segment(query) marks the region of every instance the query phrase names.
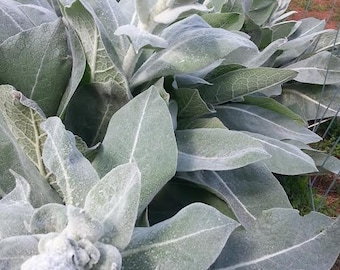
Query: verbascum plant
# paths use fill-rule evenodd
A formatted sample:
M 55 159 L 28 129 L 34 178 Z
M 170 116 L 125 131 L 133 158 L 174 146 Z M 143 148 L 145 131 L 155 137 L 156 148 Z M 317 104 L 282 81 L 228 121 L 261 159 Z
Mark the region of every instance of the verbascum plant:
M 0 219 L 0 269 L 146 269 L 309 269 L 330 269 L 340 252 L 340 218 L 334 219 L 317 212 L 302 216 L 293 208 L 275 175 L 297 175 L 313 173 L 322 170 L 336 174 L 340 167 L 338 158 L 324 163 L 325 153 L 313 150 L 308 144 L 320 141 L 320 137 L 308 129 L 307 122 L 324 114 L 328 117 L 334 116 L 340 105 L 336 100 L 326 112 L 326 105 L 338 90 L 340 63 L 332 48 L 340 42 L 335 30 L 324 30 L 324 22 L 313 18 L 307 18 L 300 21 L 286 21 L 289 1 L 268 1 L 120 0 L 39 0 L 24 1 L 0 0 Z M 321 90 L 326 93 L 318 108 L 315 103 Z

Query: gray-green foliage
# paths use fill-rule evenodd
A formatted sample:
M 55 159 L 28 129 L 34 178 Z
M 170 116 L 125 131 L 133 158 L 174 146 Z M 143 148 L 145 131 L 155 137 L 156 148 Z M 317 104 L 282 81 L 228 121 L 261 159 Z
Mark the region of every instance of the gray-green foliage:
M 312 150 L 307 144 L 319 141 L 320 137 L 307 128 L 307 120 L 337 115 L 340 103 L 334 98 L 339 90 L 339 59 L 331 48 L 340 44 L 336 31 L 324 30 L 324 22 L 311 17 L 298 21 L 286 21 L 289 1 L 165 0 L 57 0 L 0 0 L 0 269 L 180 269 L 329 269 L 339 254 L 340 218 L 334 220 L 315 212 L 302 218 L 292 207 L 275 174 L 294 175 L 324 171 L 338 173 L 340 162 L 334 157 L 327 163 L 322 163 L 325 154 Z M 323 99 L 317 104 L 322 91 Z

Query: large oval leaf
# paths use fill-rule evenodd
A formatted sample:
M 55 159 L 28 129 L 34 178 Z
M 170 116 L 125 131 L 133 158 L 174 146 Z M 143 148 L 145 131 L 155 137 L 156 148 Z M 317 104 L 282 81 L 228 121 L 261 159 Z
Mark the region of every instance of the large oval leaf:
M 46 119 L 45 116 L 37 104 L 33 101 L 23 96 L 21 92 L 15 90 L 15 88 L 9 85 L 0 85 L 0 110 L 3 114 L 8 126 L 17 142 L 29 158 L 38 169 L 42 176 L 46 177 L 47 171 L 42 161 L 42 148 L 46 138 L 44 131 L 40 128 L 40 124 Z
M 328 31 L 320 35 L 320 36 L 316 45 L 315 51 L 318 52 L 324 51 L 325 50 L 329 50 L 333 48 L 334 46 L 338 46 L 340 43 L 340 37 L 337 33 L 337 30 L 335 29 L 331 29 L 331 31 Z
M 15 1 L 10 0 L 6 1 L 0 1 L 0 24 L 7 27 L 0 27 L 0 44 L 8 38 L 18 33 L 27 29 L 32 28 L 35 26 L 28 16 L 26 16 L 24 12 L 18 7 L 18 3 Z
M 330 155 L 326 153 L 317 151 L 311 149 L 309 150 L 307 149 L 303 151 L 306 153 L 314 160 L 315 164 L 320 171 L 321 173 L 334 174 L 334 178 L 335 176 L 340 174 L 340 160 L 336 157 Z
M 9 131 L 1 113 L 0 116 L 0 154 L 0 169 L 1 173 L 0 180 L 0 191 L 2 195 L 10 192 L 14 188 L 15 184 L 13 180 L 13 175 L 11 174 L 9 169 L 13 170 L 25 178 L 31 187 L 30 201 L 34 207 L 40 207 L 40 206 L 50 202 L 54 202 L 61 203 L 62 201 L 56 192 L 51 187 L 35 166 L 30 160 L 19 145 L 10 130 Z
M 263 160 L 262 161 L 272 172 L 285 175 L 296 175 L 310 173 L 318 171 L 312 158 L 303 152 L 297 147 L 293 145 L 259 134 L 255 133 L 246 132 L 246 134 L 257 140 L 262 144 L 264 148 L 271 156 L 271 158 Z
M 313 212 L 305 216 L 300 216 L 297 210 L 289 209 L 272 209 L 263 212 L 263 214 L 257 221 L 255 226 L 249 230 L 236 230 L 230 237 L 223 251 L 211 269 L 216 270 L 221 269 L 225 270 L 242 269 L 246 270 L 257 269 L 270 269 L 274 270 L 291 269 L 326 270 L 330 269 L 334 263 L 340 252 L 339 242 L 340 240 L 340 217 L 335 222 L 330 218 L 319 213 Z
M 270 157 L 270 156 L 259 143 L 250 137 L 240 132 L 224 129 L 214 128 L 212 129 L 203 128 L 199 129 L 180 130 L 176 132 L 177 143 L 179 152 L 177 171 L 215 170 L 229 170 L 239 168 L 247 165 Z
M 316 84 L 322 85 L 327 83 L 327 85 L 332 84 L 340 83 L 340 59 L 331 53 L 327 51 L 323 51 L 301 61 L 298 61 L 285 67 L 286 69 L 290 69 L 298 72 L 298 75 L 294 79 L 294 80 L 305 83 Z
M 305 143 L 310 143 L 318 141 L 322 139 L 316 134 L 305 127 L 296 123 L 296 122 L 286 116 L 270 110 L 253 105 L 235 104 L 229 104 L 215 107 L 218 116 L 221 120 L 228 128 L 237 130 L 248 131 L 265 135 L 279 140 L 288 139 L 299 140 Z
M 330 85 L 326 86 L 316 85 L 309 85 L 304 84 L 300 85 L 293 85 L 284 88 L 282 94 L 278 97 L 280 102 L 286 106 L 292 108 L 292 109 L 297 108 L 297 112 L 301 114 L 307 121 L 312 120 L 324 118 L 332 117 L 338 114 L 340 109 L 340 104 L 339 85 Z
M 12 85 L 27 97 L 37 102 L 46 115 L 52 115 L 56 113 L 61 99 L 67 85 L 71 68 L 71 62 L 68 56 L 68 47 L 66 37 L 65 28 L 60 19 L 50 23 L 46 23 L 22 32 L 9 38 L 0 45 L 0 67 L 2 71 L 0 74 L 0 83 L 7 83 Z
M 103 176 L 113 168 L 125 163 L 136 162 L 141 172 L 141 177 L 142 184 L 139 211 L 142 212 L 155 195 L 168 180 L 175 174 L 177 162 L 177 147 L 174 134 L 171 117 L 167 106 L 154 86 L 136 97 L 114 114 L 110 121 L 107 132 L 102 144 L 102 147 L 93 162 L 93 166 L 96 168 L 100 176 Z
M 76 147 L 74 136 L 71 132 L 67 131 L 61 121 L 58 117 L 51 117 L 41 124 L 42 129 L 46 132 L 47 138 L 43 150 L 42 155 L 44 163 L 51 173 L 55 174 L 56 180 L 56 184 L 63 196 L 64 202 L 67 204 L 72 204 L 80 207 L 84 205 L 86 196 L 90 189 L 99 181 L 99 177 L 89 161 L 82 155 Z
M 203 99 L 212 104 L 220 104 L 242 96 L 254 93 L 262 90 L 266 90 L 292 79 L 296 76 L 297 72 L 288 70 L 269 68 L 247 68 L 245 69 L 238 69 L 218 76 L 208 81 L 214 85 L 203 85 L 198 88 Z
M 59 2 L 62 7 L 63 14 L 74 28 L 78 35 L 82 43 L 89 68 L 91 82 L 107 82 L 111 80 L 116 82 L 119 86 L 128 91 L 127 81 L 125 77 L 119 69 L 119 63 L 118 59 L 112 59 L 108 51 L 109 48 L 104 44 L 101 32 L 93 15 L 90 11 L 91 7 L 81 1 L 77 0 L 71 1 L 73 2 L 63 0 Z
M 307 30 L 304 34 L 300 33 L 299 29 L 291 36 L 289 41 L 288 41 L 279 48 L 282 52 L 275 60 L 274 66 L 283 66 L 302 55 L 308 50 L 312 50 L 316 47 L 315 41 L 320 35 L 331 30 L 322 30 L 325 25 L 318 25 L 318 29 L 308 26 L 307 25 Z M 301 22 L 305 19 L 301 19 Z M 310 19 L 312 18 L 305 18 Z
M 240 35 L 221 29 L 212 28 L 196 15 L 194 15 L 172 25 L 165 30 L 162 35 L 169 43 L 167 48 L 153 54 L 135 73 L 131 80 L 131 85 L 134 86 L 158 77 L 184 73 L 188 73 L 199 70 L 226 56 L 236 49 L 243 47 L 245 51 L 257 51 L 257 47 L 252 42 Z
M 197 89 L 186 88 L 183 88 L 179 89 L 173 89 L 171 93 L 173 99 L 175 99 L 177 103 L 178 107 L 178 117 L 181 118 L 197 118 L 210 113 L 214 112 L 214 110 L 208 107 L 208 106 L 201 98 Z
M 116 167 L 103 177 L 90 191 L 87 195 L 84 208 L 92 218 L 98 219 L 104 225 L 104 234 L 101 240 L 101 242 L 110 244 L 122 250 L 128 245 L 133 231 L 137 216 L 137 212 L 139 204 L 140 190 L 140 173 L 136 163 L 128 163 Z
M 288 117 L 289 118 L 290 118 L 299 124 L 306 126 L 307 126 L 307 122 L 304 118 L 276 100 L 280 98 L 278 97 L 275 98 L 277 99 L 259 96 L 246 96 L 245 98 L 244 96 L 244 100 L 242 103 L 251 105 L 255 105 L 259 107 L 273 111 Z M 280 91 L 280 97 L 281 97 L 282 96 Z
M 44 23 L 52 22 L 58 19 L 58 17 L 54 9 L 52 9 L 48 2 L 46 3 L 31 3 L 35 0 L 27 2 L 19 3 L 17 3 L 18 8 L 22 11 L 24 16 L 28 18 L 34 25 L 34 26 L 38 26 Z M 17 1 L 15 2 L 19 2 L 21 1 Z
M 259 26 L 260 26 L 270 19 L 272 14 L 275 13 L 275 9 L 277 8 L 277 3 L 278 2 L 269 0 L 270 1 L 254 1 L 250 2 L 249 10 L 248 8 L 246 9 L 247 13 L 247 14 L 252 21 Z
M 225 216 L 215 209 L 209 206 L 200 203 L 196 203 L 190 205 L 183 209 L 176 215 L 172 218 L 148 228 L 138 228 L 135 233 L 129 245 L 123 253 L 123 267 L 128 270 L 141 269 L 148 270 L 160 268 L 162 269 L 191 270 L 207 269 L 215 260 L 228 238 L 230 234 L 238 225 L 235 221 Z
M 300 20 L 301 23 L 297 29 L 292 36 L 293 39 L 297 39 L 301 37 L 308 36 L 312 34 L 320 34 L 320 31 L 324 30 L 326 23 L 326 21 L 321 19 L 318 19 L 314 17 L 308 17 Z M 329 29 L 328 29 L 327 31 L 333 31 Z
M 287 196 L 284 190 L 279 182 L 268 169 L 266 166 L 260 163 L 255 163 L 239 169 L 218 172 L 210 171 L 200 171 L 185 173 L 178 173 L 177 176 L 182 179 L 193 182 L 200 185 L 214 193 L 220 198 L 224 200 L 231 208 L 241 224 L 246 228 L 249 228 L 253 226 L 256 219 L 261 215 L 263 210 L 265 210 L 276 207 L 287 208 L 292 208 Z
M 124 12 L 121 7 L 117 1 L 101 0 L 87 0 L 86 3 L 90 4 L 99 21 L 101 22 L 100 27 L 101 25 L 101 30 L 105 33 L 105 37 L 107 37 L 113 46 L 116 53 L 121 62 L 122 62 L 125 55 L 128 49 L 129 44 L 127 38 L 123 37 L 118 37 L 114 34 L 116 30 L 119 26 L 125 25 L 129 23 L 129 21 L 124 14 Z

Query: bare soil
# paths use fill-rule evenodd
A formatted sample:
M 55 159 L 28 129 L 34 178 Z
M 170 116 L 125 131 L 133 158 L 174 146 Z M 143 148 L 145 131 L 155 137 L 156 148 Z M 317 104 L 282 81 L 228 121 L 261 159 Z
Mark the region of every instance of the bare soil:
M 340 2 L 335 0 L 292 0 L 290 4 L 290 9 L 299 12 L 290 18 L 297 20 L 307 17 L 314 17 L 320 19 L 325 19 L 327 23 L 326 26 L 328 28 L 336 29 L 339 27 L 340 19 Z
M 333 175 L 325 175 L 317 178 L 313 186 L 316 190 L 316 191 L 319 196 L 323 196 L 328 191 L 329 187 L 333 184 L 326 198 L 325 205 L 325 206 L 328 210 L 329 208 L 328 215 L 332 217 L 336 217 L 340 215 L 340 177 L 337 177 Z M 335 180 L 335 184 L 333 183 Z M 337 179 L 334 178 L 336 177 Z

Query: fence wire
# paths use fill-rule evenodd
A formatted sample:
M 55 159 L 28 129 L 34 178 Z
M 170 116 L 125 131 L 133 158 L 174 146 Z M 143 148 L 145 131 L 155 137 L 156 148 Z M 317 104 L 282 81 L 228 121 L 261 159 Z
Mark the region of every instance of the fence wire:
M 340 106 L 338 105 L 335 107 L 339 107 L 335 115 L 331 118 L 327 118 L 325 117 L 332 104 L 336 99 L 337 96 L 340 96 L 340 85 L 336 90 L 333 97 L 327 106 L 327 107 L 321 118 L 317 119 L 321 105 L 321 101 L 324 94 L 331 61 L 329 60 L 321 93 L 314 123 L 311 126 L 314 132 L 318 132 L 320 127 L 322 123 L 327 123 L 328 121 L 328 126 L 322 134 L 322 140 L 329 136 L 329 132 L 332 130 L 331 128 L 336 125 L 339 125 L 339 114 Z M 313 188 L 318 178 L 318 174 L 314 176 L 309 179 L 309 187 L 312 205 L 313 210 L 318 211 L 325 203 L 327 197 L 332 189 L 336 184 L 339 180 L 340 174 L 340 169 L 337 174 L 334 174 L 331 182 L 322 197 L 318 204 L 316 204 L 313 194 Z M 340 134 L 332 145 L 325 159 L 322 164 L 323 167 L 333 154 L 340 140 Z M 337 32 L 331 52 L 331 56 L 335 56 L 339 57 L 339 50 L 337 50 L 337 46 L 336 41 L 338 40 L 340 23 L 337 28 Z M 331 9 L 330 14 L 334 11 L 335 7 L 337 1 L 334 1 Z M 332 16 L 328 15 L 328 20 Z
M 332 104 L 332 102 L 336 102 L 336 97 L 340 97 L 340 86 L 339 84 L 332 100 L 327 104 L 327 108 L 321 117 L 321 118 L 318 117 L 322 99 L 324 94 L 332 56 L 340 57 L 339 52 L 340 45 L 337 45 L 337 41 L 340 36 L 340 24 L 338 21 L 336 37 L 331 52 L 331 56 L 329 60 L 321 93 L 314 123 L 311 123 L 310 128 L 324 139 L 328 137 L 335 126 L 340 132 L 340 104 L 335 104 L 338 109 L 332 118 L 327 118 L 326 115 Z M 327 199 L 332 190 L 335 190 L 338 199 L 340 194 L 340 169 L 338 172 L 332 175 L 331 174 L 327 176 L 327 184 L 326 188 L 320 199 L 316 202 L 315 197 L 315 188 L 319 181 L 324 181 L 324 178 L 320 177 L 320 175 L 316 175 L 309 177 L 309 192 L 312 208 L 315 211 L 319 211 L 324 206 L 330 207 L 327 204 Z M 340 133 L 338 132 L 338 136 L 332 143 L 328 152 L 328 153 L 321 166 L 325 165 L 334 154 L 340 140 Z M 325 19 L 327 23 L 331 21 L 334 15 L 338 18 L 340 18 L 340 14 L 333 14 L 339 5 L 338 1 L 334 0 L 328 12 L 327 17 L 318 19 Z M 312 0 L 305 1 L 305 7 L 302 16 L 303 18 L 307 17 L 313 2 Z M 332 269 L 333 270 L 340 270 L 340 256 Z M 321 131 L 321 127 L 326 125 L 325 129 Z M 316 147 L 317 149 L 321 146 L 317 143 Z M 335 205 L 338 210 L 340 205 Z M 335 202 L 339 204 L 339 200 Z M 339 215 L 339 211 L 335 212 Z

